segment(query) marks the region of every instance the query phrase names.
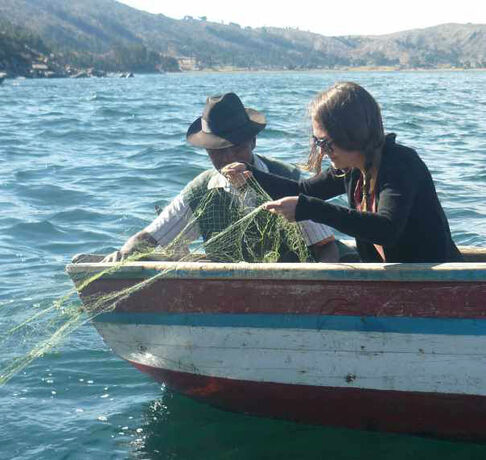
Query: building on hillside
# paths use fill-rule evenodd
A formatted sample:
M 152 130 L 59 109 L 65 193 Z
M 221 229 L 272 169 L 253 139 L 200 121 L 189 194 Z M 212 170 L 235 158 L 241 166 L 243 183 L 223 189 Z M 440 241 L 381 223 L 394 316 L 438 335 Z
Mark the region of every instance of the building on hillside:
M 181 71 L 187 71 L 198 70 L 197 62 L 196 58 L 192 57 L 177 57 L 178 64 Z

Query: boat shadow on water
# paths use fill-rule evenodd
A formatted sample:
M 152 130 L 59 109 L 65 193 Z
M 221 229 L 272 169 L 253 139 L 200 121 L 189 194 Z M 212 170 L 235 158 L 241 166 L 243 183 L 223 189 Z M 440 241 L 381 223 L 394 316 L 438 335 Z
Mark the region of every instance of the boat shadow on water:
M 144 442 L 137 446 L 134 457 L 148 459 L 283 459 L 327 459 L 332 460 L 379 459 L 428 459 L 466 459 L 470 460 L 486 458 L 486 444 L 480 444 L 442 440 L 416 436 L 363 431 L 303 424 L 286 421 L 244 415 L 221 410 L 170 391 L 166 389 L 164 396 L 152 402 L 145 411 L 143 430 L 145 434 Z

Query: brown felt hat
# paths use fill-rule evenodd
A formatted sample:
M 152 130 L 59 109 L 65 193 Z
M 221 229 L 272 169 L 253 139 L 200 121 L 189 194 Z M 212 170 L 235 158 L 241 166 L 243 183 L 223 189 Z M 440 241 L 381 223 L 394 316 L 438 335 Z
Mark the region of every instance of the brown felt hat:
M 265 128 L 266 124 L 265 116 L 261 113 L 253 109 L 245 108 L 237 95 L 233 93 L 227 93 L 222 95 L 208 97 L 206 103 L 202 116 L 192 123 L 187 132 L 186 137 L 189 142 L 196 146 L 211 149 L 221 149 L 238 145 L 252 138 Z

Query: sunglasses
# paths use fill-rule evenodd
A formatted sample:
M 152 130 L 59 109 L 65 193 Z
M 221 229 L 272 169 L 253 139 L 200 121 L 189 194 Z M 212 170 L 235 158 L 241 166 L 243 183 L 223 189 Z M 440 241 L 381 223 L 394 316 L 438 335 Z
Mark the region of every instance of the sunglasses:
M 321 138 L 315 137 L 317 136 L 312 136 L 312 140 L 315 147 L 323 149 L 326 154 L 330 154 L 334 151 L 333 146 L 333 141 L 325 137 Z

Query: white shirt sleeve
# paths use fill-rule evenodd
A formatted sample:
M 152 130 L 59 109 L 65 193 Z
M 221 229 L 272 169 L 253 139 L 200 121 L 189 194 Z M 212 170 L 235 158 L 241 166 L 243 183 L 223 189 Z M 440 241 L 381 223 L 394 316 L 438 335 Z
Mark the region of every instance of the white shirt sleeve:
M 307 246 L 311 246 L 318 243 L 331 241 L 334 239 L 334 235 L 333 230 L 329 227 L 323 224 L 317 223 L 313 221 L 309 220 L 297 222 L 300 228 L 305 242 Z
M 164 247 L 173 241 L 180 233 L 184 231 L 184 241 L 188 243 L 197 239 L 200 235 L 199 227 L 195 221 L 191 208 L 188 203 L 184 200 L 184 195 L 182 191 L 177 197 L 173 199 L 171 203 L 165 207 L 156 219 L 144 229 L 148 233 L 155 239 L 160 246 Z

